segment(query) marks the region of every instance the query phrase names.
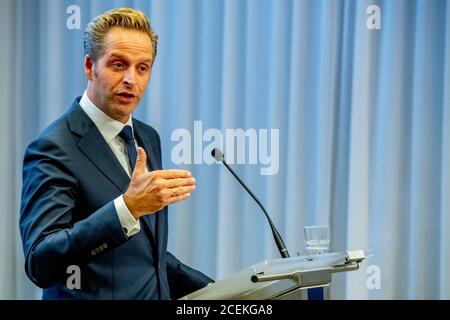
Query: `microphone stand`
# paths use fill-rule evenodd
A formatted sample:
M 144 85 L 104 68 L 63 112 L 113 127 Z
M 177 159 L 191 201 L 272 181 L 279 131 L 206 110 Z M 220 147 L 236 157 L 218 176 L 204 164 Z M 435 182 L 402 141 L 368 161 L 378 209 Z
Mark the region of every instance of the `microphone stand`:
M 282 238 L 272 221 L 265 208 L 254 194 L 240 178 L 233 169 L 229 166 L 225 160 L 222 152 L 217 149 L 218 154 L 222 157 L 216 157 L 216 149 L 212 149 L 212 154 L 215 159 L 222 162 L 225 166 L 251 196 L 257 203 L 264 213 L 268 221 L 272 231 L 274 239 L 279 251 L 282 258 L 289 258 L 290 256 Z

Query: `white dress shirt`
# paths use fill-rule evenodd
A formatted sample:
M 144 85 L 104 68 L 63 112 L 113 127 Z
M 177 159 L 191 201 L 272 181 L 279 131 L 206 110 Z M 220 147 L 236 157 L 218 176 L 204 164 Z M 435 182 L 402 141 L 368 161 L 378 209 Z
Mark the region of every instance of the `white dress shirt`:
M 125 143 L 118 135 L 125 125 L 130 125 L 133 131 L 132 118 L 130 115 L 128 122 L 124 124 L 110 117 L 92 103 L 85 91 L 79 103 L 79 104 L 84 111 L 96 126 L 118 160 L 128 175 L 131 177 L 132 172 Z M 125 230 L 128 237 L 133 235 L 140 231 L 140 225 L 139 220 L 135 219 L 127 207 L 123 199 L 123 194 L 114 200 L 115 208 L 122 226 Z

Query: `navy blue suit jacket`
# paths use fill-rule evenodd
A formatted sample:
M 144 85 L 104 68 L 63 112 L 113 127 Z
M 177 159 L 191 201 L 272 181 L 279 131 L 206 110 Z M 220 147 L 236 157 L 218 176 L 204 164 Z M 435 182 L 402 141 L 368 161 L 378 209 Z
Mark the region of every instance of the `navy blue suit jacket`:
M 126 191 L 130 179 L 94 124 L 78 104 L 79 97 L 63 116 L 48 127 L 27 148 L 24 159 L 20 227 L 25 257 L 25 269 L 28 276 L 37 286 L 44 288 L 43 299 L 164 299 L 177 298 L 201 288 L 212 280 L 198 271 L 192 269 L 183 264 L 167 251 L 167 207 L 156 213 L 156 235 L 151 230 L 149 216 L 140 217 L 141 231 L 129 238 L 123 230 L 114 205 L 113 200 Z M 133 118 L 134 132 L 139 145 L 145 149 L 148 157 L 149 170 L 161 169 L 161 149 L 159 135 L 153 128 Z M 80 267 L 81 289 L 67 287 L 67 280 L 74 272 L 67 268 L 72 265 Z

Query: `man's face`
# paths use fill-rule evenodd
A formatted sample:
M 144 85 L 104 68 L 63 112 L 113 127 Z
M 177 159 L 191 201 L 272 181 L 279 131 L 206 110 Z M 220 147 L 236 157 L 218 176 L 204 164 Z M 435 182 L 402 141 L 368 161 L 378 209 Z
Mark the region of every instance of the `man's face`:
M 114 27 L 108 32 L 104 40 L 104 47 L 97 61 L 94 64 L 90 57 L 86 55 L 85 62 L 85 70 L 88 80 L 87 94 L 93 103 L 109 116 L 125 124 L 131 114 L 135 110 L 143 95 L 150 79 L 153 55 L 153 50 L 152 43 L 149 36 L 145 33 L 140 31 Z

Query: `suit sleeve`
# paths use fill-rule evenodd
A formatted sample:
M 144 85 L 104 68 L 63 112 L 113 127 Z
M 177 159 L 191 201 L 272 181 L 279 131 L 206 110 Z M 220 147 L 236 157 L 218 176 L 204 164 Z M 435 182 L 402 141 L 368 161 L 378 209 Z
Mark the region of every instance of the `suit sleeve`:
M 213 280 L 199 271 L 191 268 L 184 264 L 169 252 L 167 252 L 167 271 L 169 286 L 171 294 L 171 299 L 178 299 L 186 295 L 191 293 L 204 287 L 209 283 L 214 282 Z
M 71 265 L 82 265 L 122 244 L 128 240 L 122 228 L 112 200 L 91 214 L 87 213 L 85 219 L 75 222 L 74 215 L 75 206 L 77 199 L 77 181 L 70 167 L 71 160 L 62 147 L 56 143 L 48 140 L 38 139 L 27 148 L 24 159 L 23 168 L 23 179 L 20 222 L 20 229 L 25 255 L 25 270 L 29 278 L 38 286 L 44 288 L 50 287 L 67 276 L 67 267 Z

